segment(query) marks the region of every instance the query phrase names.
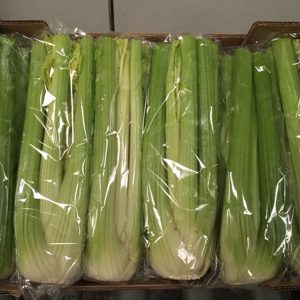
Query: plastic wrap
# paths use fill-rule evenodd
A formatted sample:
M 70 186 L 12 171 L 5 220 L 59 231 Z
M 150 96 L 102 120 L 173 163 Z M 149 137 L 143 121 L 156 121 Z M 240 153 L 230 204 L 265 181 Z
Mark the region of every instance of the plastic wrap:
M 132 279 L 145 280 L 154 277 L 182 280 L 203 280 L 196 283 L 212 285 L 215 278 L 221 278 L 222 283 L 233 285 L 260 283 L 285 273 L 285 261 L 290 246 L 292 269 L 300 272 L 299 186 L 298 103 L 300 95 L 299 54 L 299 43 L 287 38 L 275 40 L 260 47 L 235 49 L 233 54 L 223 53 L 218 42 L 204 37 L 196 38 L 186 34 L 176 38 L 169 35 L 165 42 L 150 42 L 135 38 L 101 36 L 94 38 L 77 30 L 75 36 L 62 33 L 32 40 L 29 54 L 20 41 L 0 37 L 0 79 L 2 108 L 0 112 L 0 135 L 3 149 L 0 159 L 2 174 L 3 217 L 0 221 L 0 229 L 7 232 L 0 262 L 0 277 L 10 276 L 13 266 L 12 246 L 12 202 L 14 186 L 16 180 L 14 218 L 17 275 L 21 286 L 57 287 L 69 285 L 83 277 L 93 281 L 128 281 Z M 24 128 L 23 123 L 27 80 L 28 86 Z M 4 102 L 10 101 L 16 105 L 7 107 Z M 21 150 L 17 142 L 22 136 Z M 20 161 L 16 172 L 19 150 Z
M 129 280 L 137 271 L 141 261 L 142 239 L 142 208 L 141 189 L 142 129 L 144 102 L 145 75 L 147 70 L 147 47 L 143 45 L 142 40 L 121 38 L 100 37 L 95 40 L 95 116 L 93 150 L 93 166 L 91 176 L 91 194 L 89 208 L 88 236 L 85 257 L 85 276 L 91 280 L 114 281 L 122 281 Z
M 93 92 L 93 38 L 86 36 L 72 42 L 68 35 L 59 34 L 53 36 L 49 35 L 32 41 L 25 120 L 17 180 L 15 207 L 15 232 L 17 267 L 20 279 L 24 287 L 32 283 L 40 283 L 65 285 L 70 284 L 79 279 L 82 271 L 82 259 L 86 230 L 86 215 L 89 197 L 90 149 L 92 128 Z
M 215 254 L 217 199 L 217 177 L 218 157 L 217 153 L 219 86 L 219 61 L 218 46 L 214 42 L 204 38 L 197 40 L 193 36 L 185 35 L 170 43 L 158 43 L 153 48 L 143 137 L 143 195 L 145 203 L 145 224 L 149 263 L 154 272 L 161 277 L 180 280 L 186 280 L 197 279 L 205 275 L 211 265 Z
M 285 130 L 287 153 L 289 172 L 289 183 L 288 194 L 293 206 L 293 210 L 291 217 L 293 228 L 291 236 L 290 252 L 291 266 L 293 271 L 300 273 L 300 221 L 300 211 L 299 202 L 300 190 L 299 153 L 300 146 L 299 139 L 299 129 L 300 131 L 299 114 L 300 84 L 299 65 L 299 40 L 294 40 L 290 37 L 284 37 L 286 38 L 277 39 L 272 42 L 272 46 L 276 68 L 280 94 L 281 100 L 285 123 Z
M 12 273 L 14 266 L 13 242 L 14 242 L 13 229 L 14 189 L 15 191 L 16 169 L 17 167 L 24 112 L 23 111 L 25 103 L 23 94 L 26 94 L 26 81 L 27 57 L 27 50 L 24 45 L 18 44 L 24 41 L 13 36 L 8 36 L 0 35 L 0 99 L 1 103 L 0 116 L 0 166 L 1 164 L 0 193 L 1 202 L 0 209 L 0 279 L 6 278 Z M 22 80 L 19 75 L 23 75 Z
M 235 50 L 232 58 L 226 54 L 224 61 L 224 96 L 227 100 L 225 118 L 223 124 L 227 128 L 222 130 L 223 134 L 222 152 L 225 164 L 226 174 L 225 190 L 223 196 L 223 204 L 220 237 L 220 250 L 221 278 L 228 284 L 250 284 L 263 282 L 274 277 L 283 271 L 283 261 L 286 253 L 291 231 L 290 220 L 290 205 L 286 198 L 286 174 L 283 142 L 284 138 L 284 131 L 281 107 L 272 49 L 251 52 L 250 50 L 240 48 Z

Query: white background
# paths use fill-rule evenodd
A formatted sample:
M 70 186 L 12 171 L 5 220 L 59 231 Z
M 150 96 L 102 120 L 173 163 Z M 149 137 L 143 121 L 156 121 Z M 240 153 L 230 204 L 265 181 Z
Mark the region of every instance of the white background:
M 205 33 L 246 33 L 253 22 L 257 20 L 296 21 L 300 20 L 300 0 L 202 0 L 114 0 L 116 31 L 153 32 L 178 32 Z M 0 19 L 43 19 L 50 23 L 55 25 L 55 19 L 62 21 L 70 28 L 78 27 L 87 32 L 102 32 L 108 30 L 108 9 L 107 0 L 0 0 Z

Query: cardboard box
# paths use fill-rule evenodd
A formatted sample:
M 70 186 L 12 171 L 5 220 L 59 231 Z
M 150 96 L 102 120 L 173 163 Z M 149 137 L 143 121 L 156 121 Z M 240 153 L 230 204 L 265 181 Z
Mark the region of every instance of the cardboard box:
M 253 24 L 247 35 L 241 34 L 205 34 L 205 36 L 218 39 L 222 47 L 235 47 L 248 45 L 268 39 L 275 38 L 285 34 L 291 34 L 300 33 L 300 22 L 268 22 L 258 21 Z M 174 289 L 196 287 L 203 286 L 203 281 L 182 282 L 159 279 L 152 279 L 145 281 L 117 282 L 102 282 L 100 283 L 81 280 L 70 287 L 65 289 L 85 291 L 109 291 L 121 289 Z M 0 20 L 0 33 L 13 33 L 17 32 L 28 37 L 33 37 L 48 29 L 48 25 L 45 21 L 37 20 L 25 20 L 17 21 L 13 20 L 9 21 Z M 261 284 L 262 287 L 273 289 L 286 290 L 293 290 L 300 289 L 300 279 L 294 278 L 283 279 L 277 278 Z M 144 38 L 151 41 L 162 41 L 166 40 L 170 37 L 169 33 L 154 34 L 152 33 L 128 33 L 124 34 L 112 33 L 104 33 L 107 35 L 120 35 L 124 37 L 137 37 Z M 0 280 L 0 294 L 11 295 L 17 297 L 21 297 L 21 289 L 15 284 L 11 283 L 6 280 Z M 101 35 L 101 33 L 91 33 L 95 36 Z M 181 34 L 172 34 L 172 36 L 177 36 Z
M 23 35 L 30 37 L 32 37 L 37 34 L 49 28 L 47 23 L 45 21 L 39 20 L 22 20 L 18 21 L 12 20 L 7 21 L 5 20 L 0 20 L 0 34 L 4 33 L 8 34 L 17 32 Z
M 247 45 L 261 42 L 264 40 L 270 40 L 279 37 L 283 35 L 291 35 L 295 36 L 295 34 L 299 36 L 300 30 L 300 22 L 284 22 L 264 21 L 258 21 L 253 23 L 244 40 L 242 45 Z

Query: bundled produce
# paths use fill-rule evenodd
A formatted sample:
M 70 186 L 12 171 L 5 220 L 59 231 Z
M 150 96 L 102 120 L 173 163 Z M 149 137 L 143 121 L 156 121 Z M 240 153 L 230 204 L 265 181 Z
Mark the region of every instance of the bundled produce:
M 228 147 L 226 188 L 224 198 L 220 242 L 220 253 L 222 265 L 222 275 L 225 282 L 233 284 L 246 284 L 264 281 L 276 276 L 282 264 L 283 257 L 286 247 L 286 219 L 288 210 L 285 205 L 285 181 L 283 173 L 280 141 L 278 137 L 280 126 L 277 115 L 277 103 L 273 92 L 276 88 L 277 83 L 271 75 L 270 70 L 274 69 L 272 51 L 266 51 L 256 52 L 252 55 L 250 51 L 245 49 L 236 49 L 233 58 L 232 85 L 230 95 L 232 103 L 232 124 L 228 124 L 230 138 Z
M 257 220 L 258 208 L 258 192 L 257 188 L 258 184 L 258 178 L 256 154 L 256 130 L 252 84 L 252 53 L 242 48 L 235 51 L 233 59 L 233 66 L 231 99 L 234 111 L 232 128 L 230 134 L 230 144 L 228 148 L 226 185 L 220 236 L 220 256 L 222 264 L 224 281 L 235 282 L 240 281 L 239 272 L 246 261 L 247 255 L 247 244 L 243 244 L 244 240 L 250 239 L 256 233 L 254 229 L 256 224 L 253 222 Z M 243 199 L 249 202 L 244 209 Z M 256 209 L 255 213 L 255 218 L 248 220 L 252 217 L 254 208 Z M 243 213 L 245 208 L 250 212 L 247 214 Z
M 215 232 L 216 202 L 216 168 L 217 164 L 216 143 L 216 128 L 218 97 L 218 46 L 211 41 L 204 39 L 198 41 L 190 36 L 184 36 L 180 39 L 173 41 L 171 45 L 165 44 L 158 44 L 154 47 L 151 67 L 143 146 L 143 191 L 146 204 L 146 224 L 149 252 L 150 265 L 157 274 L 165 278 L 180 279 L 192 279 L 199 278 L 206 273 L 212 261 L 216 236 Z M 198 115 L 200 120 L 198 125 Z
M 93 165 L 91 179 L 91 194 L 89 208 L 88 239 L 85 260 L 85 275 L 90 279 L 106 281 L 120 281 L 129 280 L 137 270 L 140 260 L 142 241 L 142 219 L 141 176 L 142 129 L 144 98 L 144 79 L 145 63 L 143 46 L 141 40 L 116 39 L 108 37 L 98 37 L 95 43 L 96 72 L 95 77 L 95 122 L 93 148 Z
M 273 41 L 272 46 L 276 68 L 282 107 L 284 116 L 287 140 L 287 147 L 289 152 L 288 159 L 291 169 L 289 172 L 292 187 L 289 188 L 290 193 L 289 195 L 293 202 L 294 211 L 292 216 L 293 228 L 291 240 L 291 259 L 292 267 L 298 272 L 300 272 L 300 204 L 299 200 L 300 192 L 300 172 L 299 168 L 300 156 L 300 143 L 299 139 L 300 129 L 299 110 L 300 88 L 299 61 L 297 57 L 299 54 L 299 42 L 295 41 L 293 45 L 292 39 L 288 38 L 284 38 Z
M 193 280 L 201 278 L 209 272 L 218 253 L 222 281 L 232 285 L 260 283 L 281 274 L 287 249 L 290 245 L 292 269 L 300 273 L 300 172 L 300 141 L 299 103 L 300 95 L 300 41 L 289 38 L 276 39 L 255 51 L 246 48 L 236 48 L 232 54 L 220 54 L 219 44 L 207 38 L 197 38 L 187 35 L 164 42 L 146 43 L 137 39 L 101 36 L 94 39 L 88 35 L 73 38 L 61 33 L 30 40 L 18 37 L 0 36 L 0 150 L 1 178 L 0 193 L 0 279 L 9 277 L 13 271 L 15 260 L 20 282 L 70 285 L 83 275 L 88 279 L 100 281 L 128 281 L 141 269 L 145 253 L 151 272 L 163 278 L 182 280 Z
M 17 265 L 20 275 L 26 279 L 34 282 L 64 284 L 69 284 L 80 277 L 82 256 L 85 237 L 86 214 L 88 204 L 89 186 L 90 147 L 91 139 L 92 113 L 93 38 L 87 36 L 79 39 L 73 43 L 67 35 L 60 34 L 48 37 L 41 41 L 37 40 L 32 42 L 26 111 L 17 182 L 15 208 L 15 226 Z

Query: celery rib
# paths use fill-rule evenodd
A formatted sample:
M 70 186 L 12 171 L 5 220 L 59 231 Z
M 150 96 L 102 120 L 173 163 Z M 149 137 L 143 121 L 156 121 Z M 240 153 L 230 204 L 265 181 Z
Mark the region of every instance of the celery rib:
M 259 226 L 259 199 L 258 180 L 257 157 L 257 140 L 256 123 L 253 93 L 252 88 L 252 55 L 249 50 L 240 48 L 235 51 L 233 58 L 232 98 L 233 114 L 231 138 L 228 150 L 228 158 L 225 191 L 223 205 L 220 239 L 220 255 L 222 267 L 222 278 L 227 282 L 236 284 L 244 281 L 249 276 L 248 272 L 247 257 L 251 254 L 256 243 L 258 226 Z
M 0 112 L 0 194 L 0 279 L 6 278 L 12 273 L 14 266 L 13 248 L 14 244 L 13 233 L 13 213 L 14 207 L 13 203 L 15 179 L 14 170 L 17 159 L 15 156 L 15 147 L 17 147 L 17 142 L 14 135 L 13 129 L 15 125 L 14 120 L 15 107 L 16 103 L 15 99 L 16 91 L 16 83 L 14 67 L 16 46 L 15 41 L 11 38 L 3 36 L 0 36 L 0 62 L 1 66 L 0 71 L 0 103 L 1 107 Z

